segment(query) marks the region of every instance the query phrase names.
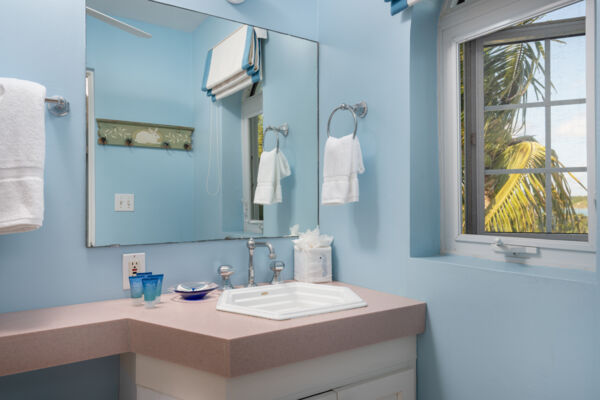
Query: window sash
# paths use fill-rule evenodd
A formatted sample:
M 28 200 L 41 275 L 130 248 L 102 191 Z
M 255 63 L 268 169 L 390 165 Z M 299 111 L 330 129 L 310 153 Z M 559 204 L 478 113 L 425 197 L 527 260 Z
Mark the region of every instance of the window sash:
M 507 236 L 583 241 L 587 241 L 588 234 L 552 233 L 552 173 L 569 172 L 588 172 L 587 167 L 551 168 L 552 145 L 551 124 L 552 107 L 563 105 L 586 104 L 586 99 L 551 100 L 551 57 L 550 43 L 552 39 L 585 35 L 585 18 L 574 18 L 566 20 L 553 21 L 508 28 L 463 44 L 463 70 L 465 126 L 464 164 L 465 184 L 465 229 L 468 234 L 500 235 Z M 544 101 L 519 104 L 506 104 L 485 106 L 483 80 L 484 74 L 483 49 L 488 46 L 496 46 L 530 41 L 545 41 Z M 484 134 L 485 112 L 530 108 L 545 108 L 545 168 L 511 170 L 507 169 L 495 170 L 486 169 L 484 163 Z M 545 173 L 545 211 L 546 219 L 545 232 L 486 232 L 484 227 L 485 215 L 484 193 L 485 177 L 490 175 L 511 174 L 515 173 L 527 174 L 536 173 Z M 588 219 L 588 232 L 592 228 Z
M 518 262 L 527 265 L 551 266 L 572 269 L 594 271 L 596 267 L 596 252 L 595 164 L 595 131 L 595 53 L 595 0 L 586 0 L 586 54 L 586 74 L 587 80 L 586 95 L 588 167 L 588 189 L 589 219 L 594 228 L 589 231 L 587 242 L 542 239 L 538 238 L 508 237 L 502 239 L 506 245 L 531 246 L 540 249 L 537 257 L 518 259 L 509 259 L 503 254 L 495 252 L 490 245 L 495 241 L 494 235 L 471 235 L 462 233 L 462 177 L 460 122 L 460 94 L 457 90 L 460 80 L 458 53 L 459 44 L 510 26 L 530 16 L 546 13 L 576 2 L 576 0 L 478 0 L 463 6 L 450 9 L 448 1 L 442 11 L 438 26 L 438 111 L 440 207 L 440 234 L 442 254 L 454 254 L 490 260 Z

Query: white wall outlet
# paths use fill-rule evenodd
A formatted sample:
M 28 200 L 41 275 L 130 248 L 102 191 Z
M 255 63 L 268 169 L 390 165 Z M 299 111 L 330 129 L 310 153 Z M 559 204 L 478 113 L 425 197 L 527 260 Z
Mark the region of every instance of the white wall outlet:
M 135 275 L 140 272 L 146 272 L 145 263 L 145 253 L 132 253 L 130 254 L 123 254 L 122 257 L 123 283 L 123 289 L 125 290 L 130 289 L 129 281 L 129 277 Z
M 127 212 L 134 212 L 134 194 L 125 194 L 115 193 L 114 199 L 115 203 L 114 207 L 114 211 Z

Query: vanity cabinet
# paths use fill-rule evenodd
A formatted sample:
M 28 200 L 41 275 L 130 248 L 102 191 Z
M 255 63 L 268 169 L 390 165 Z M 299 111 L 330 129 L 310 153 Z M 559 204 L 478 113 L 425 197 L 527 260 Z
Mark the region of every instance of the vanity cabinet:
M 415 368 L 416 360 L 416 336 L 410 336 L 378 343 L 329 355 L 235 377 L 226 377 L 138 354 L 122 355 L 121 376 L 130 376 L 130 384 L 121 379 L 121 400 L 130 400 L 275 400 L 415 400 L 416 384 Z M 132 386 L 138 389 L 133 393 L 125 394 L 123 389 Z

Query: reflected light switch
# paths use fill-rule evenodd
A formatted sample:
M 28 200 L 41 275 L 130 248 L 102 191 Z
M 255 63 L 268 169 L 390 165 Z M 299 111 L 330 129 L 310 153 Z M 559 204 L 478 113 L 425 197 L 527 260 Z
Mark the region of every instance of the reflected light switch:
M 123 194 L 115 193 L 115 199 L 114 211 L 125 212 L 134 212 L 134 194 Z

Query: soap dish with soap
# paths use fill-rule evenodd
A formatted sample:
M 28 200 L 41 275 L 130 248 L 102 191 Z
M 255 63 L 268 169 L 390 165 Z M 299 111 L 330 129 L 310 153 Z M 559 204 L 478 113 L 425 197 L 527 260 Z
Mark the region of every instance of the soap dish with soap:
M 183 299 L 188 300 L 199 300 L 205 297 L 209 293 L 214 290 L 218 288 L 218 285 L 212 282 L 185 282 L 171 288 L 169 291 L 175 293 L 179 294 Z

